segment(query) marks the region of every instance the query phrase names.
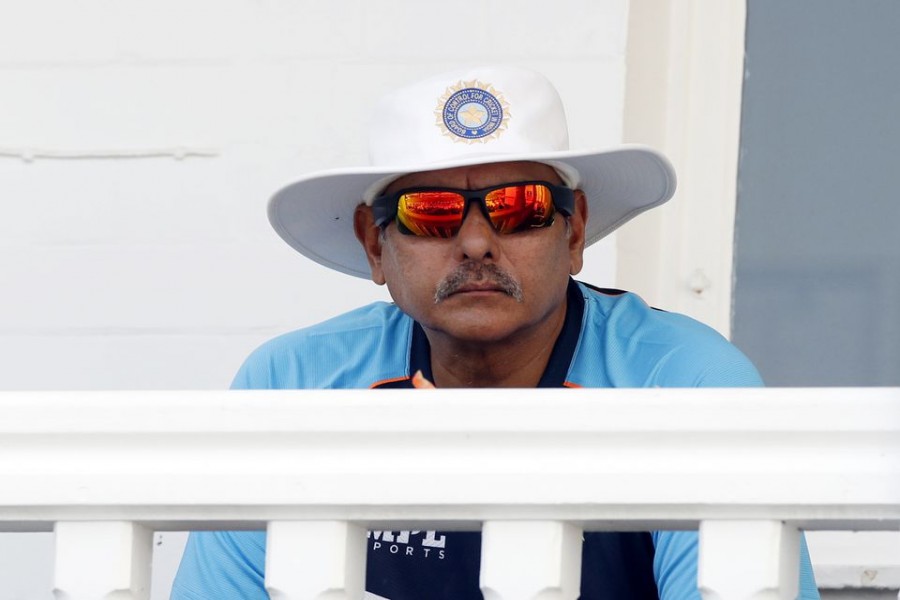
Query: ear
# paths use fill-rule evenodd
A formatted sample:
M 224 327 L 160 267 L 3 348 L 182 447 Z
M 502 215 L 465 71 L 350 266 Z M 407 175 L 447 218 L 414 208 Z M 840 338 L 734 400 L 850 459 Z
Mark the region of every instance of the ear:
M 354 231 L 366 254 L 370 267 L 372 281 L 379 285 L 383 285 L 385 280 L 381 264 L 382 242 L 382 230 L 374 222 L 371 207 L 361 204 L 356 207 L 354 214 Z
M 586 196 L 582 190 L 575 190 L 575 208 L 574 213 L 569 219 L 569 223 L 570 231 L 568 241 L 568 246 L 570 257 L 570 274 L 575 275 L 580 272 L 583 266 L 583 254 L 585 246 L 585 231 L 588 218 L 588 209 Z

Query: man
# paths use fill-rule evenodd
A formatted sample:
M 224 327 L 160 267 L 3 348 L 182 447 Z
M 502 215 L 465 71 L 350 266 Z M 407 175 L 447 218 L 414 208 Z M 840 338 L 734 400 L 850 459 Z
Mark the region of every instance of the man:
M 374 166 L 313 174 L 275 194 L 268 213 L 275 230 L 295 249 L 326 266 L 387 285 L 395 304 L 376 303 L 310 328 L 275 338 L 252 354 L 234 380 L 236 388 L 522 387 L 757 386 L 760 376 L 743 355 L 715 332 L 685 317 L 653 310 L 632 294 L 594 289 L 570 279 L 582 269 L 583 249 L 644 210 L 667 201 L 674 192 L 674 174 L 664 157 L 642 148 L 569 152 L 565 119 L 559 95 L 546 79 L 529 71 L 500 66 L 447 74 L 406 87 L 385 98 L 376 111 L 370 145 Z M 699 599 L 696 584 L 697 537 L 695 532 L 649 532 L 645 533 L 585 533 L 581 599 Z M 367 586 L 370 597 L 403 600 L 480 600 L 478 581 L 480 533 L 373 532 L 368 543 Z M 265 536 L 254 531 L 192 534 L 172 593 L 175 599 L 266 598 L 263 581 Z M 802 565 L 802 598 L 818 598 L 805 550 Z M 394 542 L 423 550 L 419 552 L 386 552 Z

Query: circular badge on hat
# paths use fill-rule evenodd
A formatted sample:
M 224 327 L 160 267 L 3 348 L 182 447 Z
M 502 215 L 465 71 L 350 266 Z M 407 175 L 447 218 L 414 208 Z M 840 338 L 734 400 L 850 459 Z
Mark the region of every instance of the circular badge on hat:
M 476 81 L 461 81 L 447 89 L 440 99 L 435 113 L 438 127 L 455 141 L 471 143 L 484 142 L 497 138 L 506 129 L 509 116 L 509 106 L 498 91 L 491 86 L 475 80 Z

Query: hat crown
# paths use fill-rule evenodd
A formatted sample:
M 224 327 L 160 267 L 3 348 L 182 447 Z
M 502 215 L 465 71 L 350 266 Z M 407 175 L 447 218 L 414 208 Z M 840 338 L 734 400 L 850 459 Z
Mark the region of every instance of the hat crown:
M 529 70 L 513 67 L 482 67 L 442 74 L 396 90 L 383 98 L 377 105 L 371 121 L 369 143 L 370 161 L 373 166 L 424 165 L 468 158 L 562 151 L 568 150 L 568 132 L 564 108 L 558 92 L 544 76 Z
M 544 76 L 512 66 L 476 68 L 442 75 L 393 91 L 376 106 L 370 129 L 370 165 L 313 172 L 276 192 L 269 204 L 269 220 L 280 236 L 295 249 L 320 264 L 358 277 L 370 277 L 367 256 L 356 240 L 353 222 L 360 202 L 368 202 L 390 182 L 409 173 L 511 161 L 537 161 L 554 167 L 568 187 L 583 190 L 590 216 L 585 231 L 585 245 L 595 242 L 639 213 L 667 201 L 675 190 L 675 175 L 666 158 L 646 148 L 622 147 L 603 150 L 569 150 L 566 119 L 560 95 Z

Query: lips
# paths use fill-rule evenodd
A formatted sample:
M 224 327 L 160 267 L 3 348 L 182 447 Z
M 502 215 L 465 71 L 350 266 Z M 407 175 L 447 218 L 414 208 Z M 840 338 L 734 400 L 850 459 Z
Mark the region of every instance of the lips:
M 492 282 L 482 282 L 471 282 L 463 285 L 451 292 L 451 295 L 462 293 L 477 292 L 495 292 L 508 293 L 504 287 L 498 283 Z

